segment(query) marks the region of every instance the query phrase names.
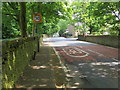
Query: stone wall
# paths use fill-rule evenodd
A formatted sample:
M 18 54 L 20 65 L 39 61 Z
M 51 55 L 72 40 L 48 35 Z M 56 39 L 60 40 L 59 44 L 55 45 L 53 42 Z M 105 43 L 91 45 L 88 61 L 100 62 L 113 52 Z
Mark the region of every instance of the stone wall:
M 39 43 L 38 45 L 39 38 L 37 37 L 29 37 L 27 38 L 21 38 L 13 40 L 6 40 L 2 41 L 2 78 L 3 88 L 13 88 L 14 86 L 14 84 L 20 76 L 25 68 L 26 65 L 28 65 L 29 61 L 33 59 L 35 55 L 35 54 L 38 50 L 39 46 L 38 47 Z
M 78 40 L 81 40 L 95 43 L 104 45 L 118 48 L 118 43 L 119 39 L 118 41 L 118 36 L 85 36 L 85 37 L 81 35 L 78 35 Z

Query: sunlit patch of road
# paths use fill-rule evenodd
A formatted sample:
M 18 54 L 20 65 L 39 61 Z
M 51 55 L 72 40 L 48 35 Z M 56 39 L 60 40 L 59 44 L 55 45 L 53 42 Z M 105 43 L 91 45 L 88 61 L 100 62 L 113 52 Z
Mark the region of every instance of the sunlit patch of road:
M 81 46 L 88 45 L 97 45 L 97 44 L 85 42 L 83 41 L 77 41 L 77 38 L 69 38 L 59 37 L 56 37 L 52 38 L 47 38 L 42 40 L 46 43 L 44 44 L 54 47 L 58 47 L 71 46 L 80 46 L 83 45 Z

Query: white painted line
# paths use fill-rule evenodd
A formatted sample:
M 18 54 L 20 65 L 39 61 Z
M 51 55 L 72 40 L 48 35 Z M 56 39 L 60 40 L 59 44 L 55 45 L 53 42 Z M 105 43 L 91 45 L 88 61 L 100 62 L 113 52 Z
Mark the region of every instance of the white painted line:
M 88 49 L 88 51 L 90 51 L 99 55 L 100 56 L 104 56 L 104 55 L 95 51 Z
M 66 72 L 67 72 L 67 68 L 65 66 L 61 60 L 61 58 L 55 48 L 53 46 L 53 49 L 58 58 L 60 63 L 62 67 L 65 67 L 63 70 Z
M 60 63 L 62 67 L 65 67 L 63 69 L 65 73 L 66 76 L 70 71 L 67 70 L 69 70 L 68 67 L 67 68 L 61 60 L 61 58 L 55 48 L 53 46 L 53 49 L 56 55 L 58 56 L 59 62 Z M 69 87 L 70 86 L 70 82 L 68 81 L 70 81 L 68 77 L 65 78 L 67 82 L 65 86 L 65 87 Z
M 87 54 L 80 56 L 76 56 L 68 54 L 65 50 L 64 48 L 63 50 L 68 56 L 73 57 L 85 57 L 89 55 L 90 54 L 78 48 L 72 48 L 78 51 L 78 53 L 82 53 L 83 52 Z
M 118 61 L 120 60 L 113 58 L 112 57 L 113 60 Z

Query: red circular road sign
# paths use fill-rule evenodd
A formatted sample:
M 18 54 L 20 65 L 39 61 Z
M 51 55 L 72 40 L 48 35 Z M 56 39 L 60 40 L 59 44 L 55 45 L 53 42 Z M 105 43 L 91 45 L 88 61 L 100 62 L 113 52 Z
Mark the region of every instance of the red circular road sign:
M 42 21 L 42 15 L 40 14 L 34 14 L 33 17 L 33 22 L 36 23 L 41 23 Z

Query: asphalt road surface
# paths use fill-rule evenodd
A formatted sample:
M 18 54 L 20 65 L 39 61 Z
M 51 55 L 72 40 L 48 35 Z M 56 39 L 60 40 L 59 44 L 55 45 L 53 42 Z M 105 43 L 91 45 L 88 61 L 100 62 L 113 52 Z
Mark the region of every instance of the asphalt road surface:
M 54 47 L 55 50 L 61 59 L 64 63 L 67 68 L 66 72 L 68 72 L 67 76 L 69 80 L 70 84 L 71 87 L 80 88 L 118 88 L 118 69 L 119 71 L 118 64 L 120 63 L 118 57 L 118 49 L 101 45 L 96 44 L 82 41 L 78 41 L 77 38 L 69 38 L 59 37 L 55 37 L 53 38 L 48 38 L 44 39 L 45 44 L 50 46 Z

